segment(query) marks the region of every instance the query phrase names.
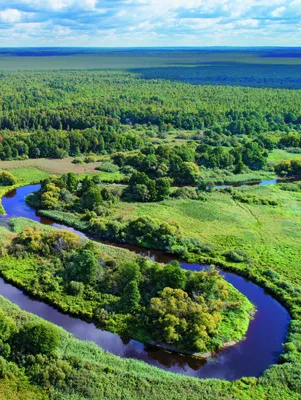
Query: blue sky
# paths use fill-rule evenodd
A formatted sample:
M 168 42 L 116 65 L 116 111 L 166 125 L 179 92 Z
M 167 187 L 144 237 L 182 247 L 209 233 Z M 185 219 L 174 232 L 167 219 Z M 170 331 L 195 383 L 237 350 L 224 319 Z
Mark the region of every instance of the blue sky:
M 206 46 L 301 46 L 301 0 L 288 1 L 284 0 L 5 0 L 0 0 L 0 46 L 100 46 Z

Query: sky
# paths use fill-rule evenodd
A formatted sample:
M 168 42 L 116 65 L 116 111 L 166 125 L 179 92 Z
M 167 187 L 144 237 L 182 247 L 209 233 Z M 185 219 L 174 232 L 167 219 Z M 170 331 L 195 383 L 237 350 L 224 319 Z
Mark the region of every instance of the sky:
M 301 0 L 138 0 L 0 0 L 0 47 L 20 46 L 76 46 L 109 47 L 178 46 L 301 46 Z

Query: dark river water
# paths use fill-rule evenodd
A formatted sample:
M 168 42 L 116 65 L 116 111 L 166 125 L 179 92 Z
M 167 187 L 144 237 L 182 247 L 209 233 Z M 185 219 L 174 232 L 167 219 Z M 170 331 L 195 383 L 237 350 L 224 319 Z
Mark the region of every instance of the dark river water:
M 29 297 L 20 290 L 0 279 L 0 294 L 19 306 L 24 310 L 32 313 L 60 326 L 80 339 L 94 342 L 105 350 L 121 357 L 137 359 L 166 370 L 191 376 L 203 378 L 215 378 L 233 380 L 246 376 L 258 376 L 272 364 L 276 363 L 283 350 L 282 345 L 285 340 L 290 320 L 289 314 L 284 307 L 257 285 L 243 278 L 232 273 L 222 271 L 225 279 L 246 296 L 255 306 L 257 311 L 253 320 L 251 320 L 246 339 L 234 346 L 219 352 L 214 358 L 207 360 L 199 360 L 191 357 L 167 353 L 153 347 L 144 345 L 134 340 L 127 341 L 112 333 L 98 329 L 93 323 L 88 323 L 80 319 L 63 314 L 47 304 Z M 68 229 L 84 237 L 84 234 L 66 226 L 54 222 L 47 218 L 39 217 L 33 209 L 26 204 L 25 197 L 29 194 L 39 189 L 40 185 L 30 185 L 13 191 L 4 197 L 2 202 L 7 214 L 4 218 L 23 217 L 62 229 Z M 169 262 L 172 258 L 162 252 L 142 249 L 134 246 L 125 246 L 132 251 L 148 256 L 161 262 Z M 197 264 L 181 263 L 182 268 L 189 270 L 196 271 L 207 267 Z

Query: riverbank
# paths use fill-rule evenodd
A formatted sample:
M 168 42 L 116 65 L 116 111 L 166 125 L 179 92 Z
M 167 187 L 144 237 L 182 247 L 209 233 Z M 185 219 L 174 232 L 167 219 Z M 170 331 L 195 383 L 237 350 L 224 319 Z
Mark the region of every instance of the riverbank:
M 10 169 L 10 173 L 15 177 L 16 181 L 15 185 L 9 186 L 0 186 L 0 215 L 5 215 L 5 210 L 2 205 L 2 198 L 9 193 L 11 193 L 13 190 L 26 185 L 30 185 L 38 183 L 49 176 L 49 173 L 41 170 L 37 168 L 29 167 L 23 168 L 14 168 Z

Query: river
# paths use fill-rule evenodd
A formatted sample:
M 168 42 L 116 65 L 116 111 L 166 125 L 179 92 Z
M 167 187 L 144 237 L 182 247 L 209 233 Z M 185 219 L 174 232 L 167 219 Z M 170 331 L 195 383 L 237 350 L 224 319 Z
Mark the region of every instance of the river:
M 260 287 L 253 283 L 233 273 L 222 271 L 225 279 L 246 296 L 255 306 L 257 310 L 255 317 L 250 323 L 246 339 L 234 346 L 221 351 L 210 360 L 201 360 L 186 356 L 168 353 L 150 346 L 146 346 L 134 340 L 127 341 L 112 333 L 98 329 L 93 323 L 88 323 L 78 318 L 69 316 L 42 302 L 29 297 L 20 290 L 0 279 L 0 294 L 19 306 L 23 309 L 41 317 L 61 327 L 79 339 L 93 341 L 105 350 L 121 357 L 137 359 L 169 371 L 201 378 L 214 378 L 230 380 L 235 380 L 245 376 L 259 376 L 271 365 L 276 363 L 283 350 L 282 345 L 285 340 L 290 320 L 289 314 L 284 307 Z M 70 230 L 80 235 L 85 236 L 82 232 L 77 231 L 64 225 L 58 224 L 49 219 L 38 216 L 34 210 L 25 203 L 25 196 L 39 189 L 40 185 L 31 185 L 14 190 L 4 197 L 2 203 L 8 216 L 2 218 L 23 217 L 61 229 Z M 167 262 L 171 260 L 169 256 L 161 252 L 142 249 L 132 246 L 126 246 L 132 251 L 148 256 L 161 262 Z M 207 267 L 197 264 L 190 264 L 181 262 L 181 268 L 197 271 Z

